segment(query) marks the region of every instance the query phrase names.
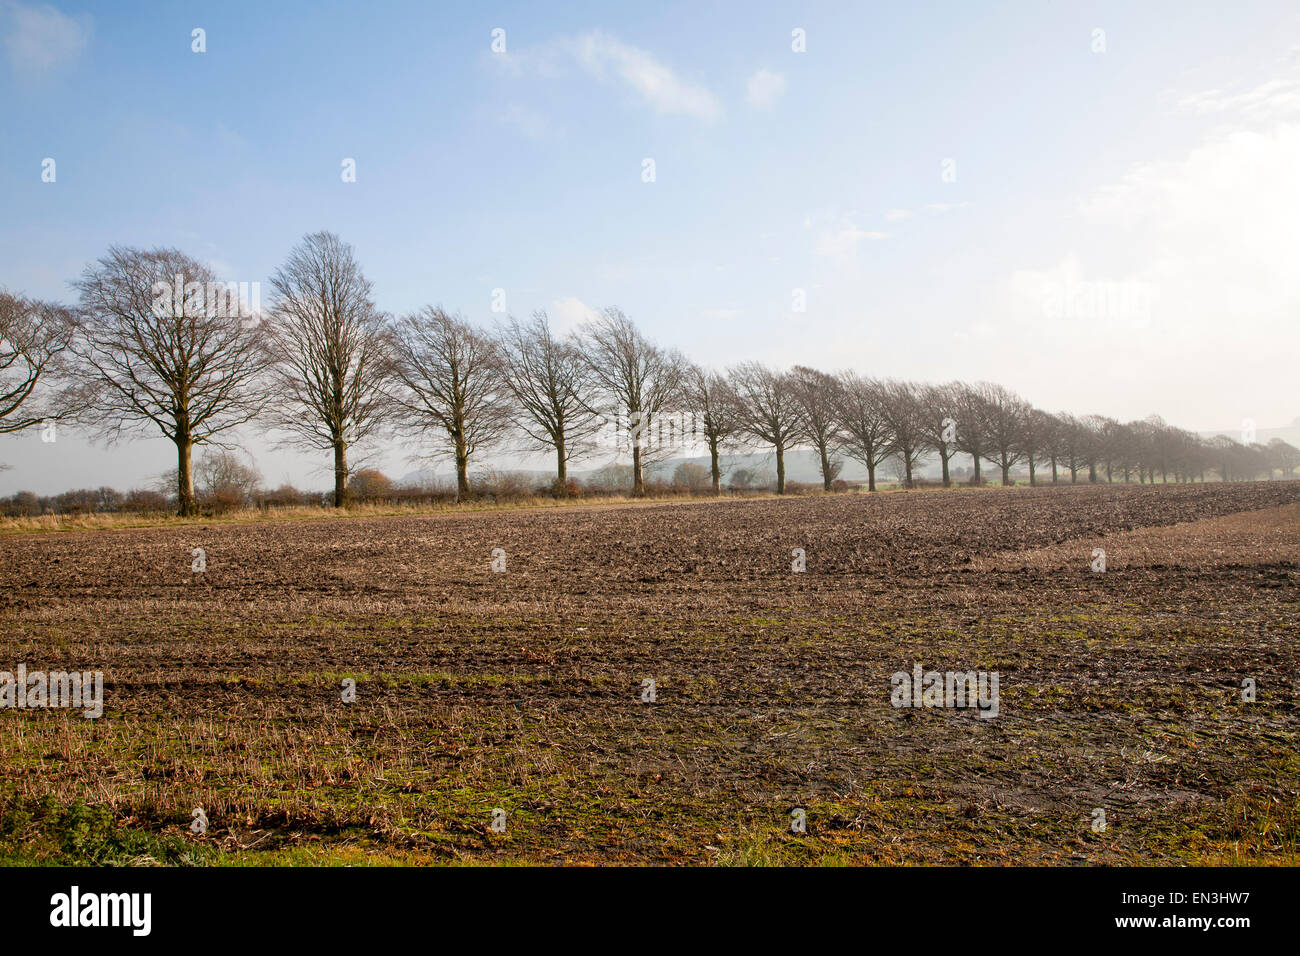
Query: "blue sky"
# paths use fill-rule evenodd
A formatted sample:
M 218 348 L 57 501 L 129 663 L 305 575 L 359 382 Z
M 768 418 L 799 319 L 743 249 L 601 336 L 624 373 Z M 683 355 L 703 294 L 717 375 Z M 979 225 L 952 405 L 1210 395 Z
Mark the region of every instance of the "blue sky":
M 384 309 L 396 314 L 435 302 L 489 324 L 495 288 L 515 316 L 545 307 L 561 325 L 576 325 L 591 309 L 617 304 L 657 339 L 717 367 L 752 358 L 930 380 L 995 379 L 1044 407 L 1135 418 L 1154 412 L 1192 429 L 1285 424 L 1300 415 L 1294 384 L 1300 233 L 1300 12 L 1293 3 L 718 4 L 702 12 L 697 4 L 157 3 L 0 3 L 0 285 L 35 296 L 70 299 L 67 282 L 112 243 L 177 246 L 210 262 L 226 279 L 263 282 L 303 233 L 330 228 L 354 245 Z M 28 434 L 0 440 L 0 489 L 142 484 L 168 466 L 169 447 L 159 441 L 108 450 L 68 435 L 54 448 Z M 268 450 L 253 432 L 246 437 L 268 479 L 323 485 L 316 461 Z M 407 449 L 383 448 L 378 459 L 393 473 L 408 471 Z M 342 159 L 356 159 L 357 182 L 341 181 Z M 43 158 L 56 159 L 57 181 L 41 182 Z M 206 30 L 206 53 L 192 53 L 192 29 Z M 806 31 L 806 52 L 792 51 L 793 29 Z M 505 30 L 505 54 L 491 51 L 495 28 Z M 792 311 L 793 289 L 805 292 L 807 311 Z M 655 181 L 642 181 L 643 159 L 655 160 Z

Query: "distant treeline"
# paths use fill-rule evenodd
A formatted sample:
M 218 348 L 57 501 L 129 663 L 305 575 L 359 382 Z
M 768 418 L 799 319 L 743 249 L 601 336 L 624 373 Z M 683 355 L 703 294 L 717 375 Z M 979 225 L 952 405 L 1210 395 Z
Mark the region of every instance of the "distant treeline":
M 395 483 L 376 469 L 362 469 L 349 478 L 347 504 L 406 506 L 443 505 L 463 500 L 505 503 L 557 497 L 556 487 L 552 481 L 537 481 L 536 476 L 518 472 L 484 473 L 473 479 L 469 496 L 463 496 L 454 480 Z M 202 514 L 223 514 L 244 509 L 333 508 L 333 490 L 305 491 L 286 483 L 274 488 L 263 488 L 256 468 L 226 450 L 199 459 L 197 466 L 196 501 Z M 33 517 L 41 515 L 136 514 L 165 514 L 177 510 L 173 474 L 162 477 L 158 488 L 143 488 L 122 492 L 110 487 L 72 490 L 47 497 L 25 490 L 0 499 L 0 517 Z M 594 470 L 582 479 L 569 478 L 562 496 L 570 498 L 597 498 L 627 495 L 633 486 L 631 465 L 612 463 Z M 657 498 L 711 493 L 709 470 L 694 462 L 681 462 L 670 477 L 652 477 L 646 483 L 646 494 Z M 750 468 L 737 468 L 729 474 L 728 489 L 733 494 L 768 492 L 774 489 L 774 482 Z M 787 492 L 814 491 L 814 486 L 790 482 Z M 836 490 L 845 490 L 856 485 L 837 480 Z
M 113 247 L 73 282 L 79 301 L 72 307 L 0 292 L 0 434 L 39 427 L 83 429 L 111 441 L 132 434 L 161 434 L 176 445 L 177 466 L 166 498 L 182 515 L 291 500 L 314 503 L 320 498 L 287 488 L 265 493 L 243 479 L 226 484 L 196 476 L 195 449 L 225 448 L 238 428 L 259 424 L 279 440 L 333 459 L 332 506 L 373 497 L 349 460 L 380 437 L 400 438 L 455 465 L 454 490 L 390 489 L 386 497 L 512 495 L 498 487 L 521 479 L 471 475 L 471 466 L 491 451 L 547 452 L 555 457 L 555 479 L 540 491 L 558 496 L 605 491 L 602 481 L 571 482 L 568 466 L 604 451 L 628 454 L 627 491 L 635 495 L 723 490 L 723 455 L 750 449 L 768 450 L 775 457 L 775 491 L 787 493 L 785 455 L 793 449 L 810 449 L 817 459 L 823 490 L 833 491 L 848 458 L 864 466 L 869 491 L 877 488 L 877 470 L 886 466 L 906 488 L 917 485 L 919 462 L 937 458 L 942 484 L 952 483 L 954 458 L 969 459 L 971 483 L 982 484 L 984 463 L 1007 485 L 1021 468 L 1029 481 L 1223 481 L 1295 476 L 1300 450 L 1280 439 L 1259 445 L 1247 421 L 1238 437 L 1204 439 L 1154 416 L 1132 422 L 1039 409 L 1003 386 L 984 382 L 927 384 L 798 366 L 784 370 L 750 362 L 709 371 L 648 340 L 628 317 L 612 307 L 571 335 L 556 335 L 544 311 L 484 329 L 432 305 L 398 318 L 381 312 L 350 245 L 323 231 L 305 237 L 271 278 L 272 296 L 266 313 L 251 315 L 206 265 L 178 250 Z M 8 508 L 87 509 L 98 495 L 96 510 L 155 507 L 162 492 L 100 490 L 41 499 L 26 493 L 9 500 Z M 686 473 L 654 483 L 653 465 L 699 451 L 710 461 L 704 478 Z M 198 461 L 220 471 L 245 465 L 224 452 Z

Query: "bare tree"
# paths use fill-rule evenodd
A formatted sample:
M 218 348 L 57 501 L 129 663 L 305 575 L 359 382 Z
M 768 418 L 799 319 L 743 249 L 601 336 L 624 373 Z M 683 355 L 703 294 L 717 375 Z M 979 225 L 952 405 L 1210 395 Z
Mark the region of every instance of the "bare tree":
M 983 383 L 974 389 L 982 430 L 987 439 L 988 447 L 985 456 L 993 464 L 1000 468 L 1002 485 L 1006 486 L 1013 485 L 1009 471 L 1024 458 L 1023 441 L 1023 429 L 1030 407 L 1022 398 L 1000 385 Z
M 844 447 L 847 454 L 864 465 L 868 473 L 868 491 L 876 491 L 876 469 L 890 455 L 893 438 L 884 404 L 884 391 L 881 382 L 859 376 L 852 372 L 844 372 L 839 376 L 840 386 L 838 393 L 839 408 L 838 417 L 844 436 Z
M 1077 483 L 1079 469 L 1086 463 L 1088 436 L 1086 428 L 1078 418 L 1067 413 L 1061 413 L 1056 416 L 1057 424 L 1056 436 L 1058 455 L 1070 470 L 1070 480 L 1072 484 Z
M 1091 415 L 1084 419 L 1090 433 L 1090 481 L 1094 482 L 1098 481 L 1098 466 L 1104 463 L 1107 483 L 1112 483 L 1115 466 L 1122 456 L 1121 445 L 1121 424 L 1115 419 L 1098 415 Z M 1175 429 L 1171 429 L 1169 437 L 1171 452 L 1175 452 L 1181 445 L 1182 435 Z M 1177 458 L 1176 453 L 1172 457 Z
M 513 414 L 509 388 L 495 341 L 457 316 L 449 315 L 439 307 L 426 307 L 398 322 L 393 334 L 395 399 L 409 428 L 421 433 L 433 432 L 443 443 L 438 453 L 454 459 L 459 496 L 469 494 L 468 467 L 473 455 L 500 442 L 509 430 Z
M 195 445 L 220 444 L 220 436 L 258 416 L 266 405 L 265 391 L 257 386 L 268 360 L 261 328 L 215 307 L 201 292 L 218 281 L 210 269 L 178 250 L 161 248 L 149 251 L 115 246 L 73 284 L 80 294 L 78 328 L 73 343 L 77 376 L 93 389 L 88 410 L 98 431 L 112 441 L 127 432 L 157 429 L 177 447 L 177 498 L 181 515 L 197 514 L 191 458 Z
M 208 506 L 219 512 L 244 507 L 252 503 L 263 478 L 256 466 L 230 449 L 212 449 L 199 458 L 195 465 L 196 483 L 201 497 Z
M 1270 455 L 1270 480 L 1272 476 L 1272 469 L 1280 469 L 1282 479 L 1286 480 L 1294 477 L 1295 469 L 1300 463 L 1300 450 L 1279 437 L 1274 437 L 1268 444 Z
M 10 294 L 0 290 L 0 434 L 17 432 L 45 421 L 62 419 L 74 415 L 82 404 L 80 391 L 60 379 L 66 351 L 71 343 L 75 323 L 71 310 L 57 304 Z
M 956 439 L 956 419 L 959 385 L 951 384 L 923 386 L 920 390 L 920 399 L 923 411 L 923 439 L 927 447 L 936 452 L 940 458 L 943 487 L 951 487 L 950 462 L 958 450 Z
M 969 385 L 958 382 L 954 387 L 954 397 L 957 409 L 956 418 L 956 442 L 958 450 L 972 456 L 972 484 L 981 485 L 981 475 L 982 461 L 988 456 L 991 445 L 986 429 L 986 405 L 984 391 L 987 386 L 983 384 Z
M 824 491 L 830 491 L 834 480 L 842 470 L 843 462 L 835 457 L 842 444 L 842 432 L 838 416 L 840 407 L 839 381 L 831 375 L 806 366 L 795 366 L 790 375 L 795 397 L 800 407 L 805 428 L 805 437 L 818 455 Z
M 882 406 L 890 436 L 889 454 L 897 458 L 901 467 L 901 477 L 906 488 L 914 487 L 913 469 L 925 451 L 925 414 L 918 387 L 910 382 L 891 380 L 884 383 L 881 388 Z
M 594 410 L 595 400 L 593 375 L 576 344 L 553 336 L 546 313 L 538 310 L 527 325 L 512 319 L 500 334 L 500 355 L 506 383 L 519 410 L 515 425 L 533 444 L 554 449 L 557 465 L 557 487 L 562 493 L 567 479 L 567 464 L 590 451 L 592 440 L 601 427 L 601 420 Z
M 1020 451 L 1027 462 L 1031 487 L 1036 485 L 1036 467 L 1048 454 L 1055 424 L 1053 416 L 1037 408 L 1029 407 L 1024 417 L 1020 433 Z
M 633 474 L 633 495 L 640 496 L 645 494 L 644 466 L 650 454 L 645 439 L 661 414 L 668 410 L 679 396 L 686 361 L 678 352 L 661 348 L 647 340 L 618 308 L 607 308 L 599 319 L 585 326 L 582 332 L 583 353 L 596 382 L 613 406 L 609 411 L 616 416 L 625 411 L 628 418 Z
M 721 494 L 721 451 L 734 441 L 741 431 L 741 416 L 738 400 L 724 376 L 691 364 L 684 373 L 682 388 L 684 408 L 698 418 L 703 437 L 710 453 L 710 472 L 713 494 Z
M 806 438 L 807 433 L 801 405 L 796 395 L 796 386 L 790 375 L 777 372 L 759 363 L 749 362 L 737 366 L 728 373 L 728 381 L 738 400 L 741 431 L 760 442 L 773 446 L 776 456 L 778 494 L 784 494 L 786 486 L 785 465 L 785 452 Z
M 374 433 L 382 423 L 389 404 L 386 389 L 392 369 L 383 318 L 372 299 L 372 287 L 355 258 L 352 247 L 327 231 L 306 236 L 272 277 L 274 298 L 269 312 L 274 364 L 275 426 L 289 435 L 288 443 L 333 453 L 334 507 L 345 505 L 350 451 Z

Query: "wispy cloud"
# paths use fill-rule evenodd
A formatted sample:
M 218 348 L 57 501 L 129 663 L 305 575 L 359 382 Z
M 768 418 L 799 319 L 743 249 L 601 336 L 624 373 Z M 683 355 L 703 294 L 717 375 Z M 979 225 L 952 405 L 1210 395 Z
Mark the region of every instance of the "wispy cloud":
M 888 238 L 888 233 L 862 230 L 852 223 L 845 223 L 838 231 L 822 234 L 814 248 L 813 253 L 818 256 L 842 262 L 852 258 L 856 253 L 858 244 L 862 241 L 878 241 Z
M 775 103 L 784 93 L 786 89 L 786 81 L 783 74 L 764 69 L 760 69 L 748 79 L 746 99 L 750 106 L 757 109 L 766 109 Z
M 613 76 L 633 91 L 647 105 L 662 114 L 682 114 L 708 121 L 716 119 L 722 113 L 719 101 L 708 89 L 680 77 L 668 66 L 648 52 L 625 43 L 601 31 L 593 31 L 578 37 L 570 44 L 577 62 L 584 70 L 601 79 Z
M 11 1 L 0 3 L 0 21 L 3 25 L 5 49 L 14 71 L 22 75 L 38 77 L 69 64 L 77 59 L 89 41 L 92 24 L 88 16 L 71 18 L 50 5 L 25 5 Z
M 597 30 L 505 54 L 493 54 L 490 59 L 507 73 L 514 76 L 560 77 L 574 67 L 603 82 L 615 82 L 634 94 L 641 103 L 661 114 L 683 115 L 710 122 L 722 116 L 722 107 L 717 97 L 707 88 L 682 77 L 672 68 L 649 52 L 624 42 L 605 32 Z

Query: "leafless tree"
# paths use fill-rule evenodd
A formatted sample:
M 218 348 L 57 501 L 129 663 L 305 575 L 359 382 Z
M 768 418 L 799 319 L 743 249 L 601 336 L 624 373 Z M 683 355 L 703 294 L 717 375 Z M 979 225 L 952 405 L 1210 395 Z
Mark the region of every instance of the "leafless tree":
M 1036 466 L 1048 456 L 1055 423 L 1054 417 L 1040 409 L 1029 407 L 1023 420 L 1020 435 L 1020 450 L 1028 466 L 1031 487 L 1037 485 Z
M 738 365 L 729 372 L 728 381 L 733 392 L 737 396 L 741 431 L 759 442 L 773 446 L 776 456 L 777 478 L 777 494 L 784 494 L 786 487 L 785 452 L 805 440 L 807 433 L 801 405 L 796 395 L 795 382 L 788 373 L 779 373 L 759 363 L 749 362 Z
M 889 454 L 899 460 L 904 488 L 914 488 L 914 469 L 925 450 L 925 413 L 918 387 L 912 383 L 898 380 L 890 380 L 882 384 L 881 391 L 882 406 L 890 436 Z
M 242 459 L 240 455 L 229 449 L 212 449 L 199 458 L 195 466 L 196 485 L 205 504 L 220 512 L 249 505 L 254 499 L 263 478 L 255 465 Z
M 371 283 L 366 279 L 350 245 L 328 231 L 306 235 L 272 277 L 273 299 L 270 309 L 270 328 L 273 353 L 274 426 L 289 436 L 288 443 L 333 453 L 334 506 L 345 505 L 350 452 L 382 426 L 389 403 L 386 389 L 392 373 L 384 321 L 373 300 Z
M 606 411 L 615 416 L 626 411 L 629 425 L 629 443 L 632 451 L 633 495 L 640 496 L 645 494 L 644 464 L 653 453 L 647 447 L 646 438 L 662 413 L 670 409 L 679 397 L 686 361 L 677 351 L 664 349 L 647 340 L 630 320 L 618 308 L 607 308 L 599 319 L 584 327 L 581 334 L 583 354 L 598 386 L 604 392 L 610 406 Z M 658 454 L 666 451 L 661 443 Z
M 10 294 L 0 290 L 0 434 L 18 432 L 42 422 L 70 417 L 78 411 L 83 395 L 61 375 L 75 325 L 71 310 L 57 304 Z
M 1023 429 L 1030 407 L 1022 398 L 1000 385 L 984 383 L 974 388 L 983 433 L 987 437 L 988 449 L 985 453 L 987 459 L 1001 470 L 1001 481 L 1004 486 L 1013 485 L 1009 471 L 1024 458 Z
M 1097 415 L 1090 415 L 1084 421 L 1090 432 L 1089 462 L 1091 482 L 1098 482 L 1098 466 L 1104 464 L 1107 483 L 1112 483 L 1115 465 L 1121 459 L 1121 427 L 1119 422 L 1113 418 Z M 1182 438 L 1176 429 L 1171 431 L 1169 438 L 1172 453 Z M 1171 454 L 1172 459 L 1177 455 Z
M 846 454 L 863 464 L 868 473 L 868 491 L 876 491 L 876 469 L 891 453 L 893 439 L 884 402 L 884 387 L 880 382 L 860 376 L 852 372 L 842 372 L 839 377 L 840 386 L 838 393 L 839 408 L 838 417 L 844 436 L 844 446 Z
M 567 480 L 567 463 L 588 453 L 602 422 L 594 410 L 596 402 L 593 373 L 576 344 L 553 336 L 546 312 L 538 310 L 527 324 L 512 319 L 499 333 L 500 355 L 506 383 L 519 410 L 515 425 L 532 444 L 554 449 L 557 465 L 557 487 L 562 491 Z
M 972 457 L 972 484 L 979 485 L 982 480 L 981 476 L 982 462 L 989 454 L 991 445 L 986 429 L 986 413 L 985 384 L 972 385 L 957 383 L 954 387 L 954 397 L 956 404 L 956 442 L 958 450 Z
M 805 430 L 805 438 L 817 454 L 824 491 L 830 491 L 833 482 L 842 469 L 843 462 L 836 457 L 843 439 L 839 418 L 840 400 L 838 379 L 819 370 L 805 366 L 795 366 L 790 375 L 795 397 L 800 407 Z
M 212 308 L 204 295 L 191 293 L 196 284 L 201 291 L 218 280 L 209 268 L 178 250 L 161 248 L 150 251 L 114 246 L 73 284 L 80 294 L 77 333 L 72 341 L 77 377 L 92 389 L 86 420 L 111 441 L 127 432 L 157 429 L 177 447 L 177 498 L 181 515 L 197 514 L 191 458 L 195 445 L 220 444 L 221 436 L 261 414 L 267 399 L 259 381 L 269 360 L 261 328 L 226 310 Z
M 684 371 L 682 387 L 684 409 L 696 416 L 705 442 L 710 452 L 710 472 L 713 494 L 721 494 L 721 456 L 723 449 L 734 443 L 741 430 L 741 417 L 738 399 L 723 375 L 691 365 Z
M 1061 413 L 1056 416 L 1057 424 L 1057 447 L 1059 456 L 1069 469 L 1071 484 L 1077 483 L 1079 469 L 1087 462 L 1087 447 L 1089 438 L 1086 427 L 1079 418 L 1067 413 Z
M 956 439 L 956 420 L 959 386 L 951 383 L 944 385 L 932 385 L 920 387 L 920 398 L 923 411 L 923 438 L 927 447 L 937 453 L 940 459 L 942 482 L 945 487 L 951 486 L 950 461 L 958 450 Z
M 398 321 L 393 336 L 395 390 L 393 394 L 406 425 L 418 433 L 433 433 L 441 441 L 436 453 L 454 459 L 459 496 L 469 494 L 468 465 L 474 455 L 502 441 L 510 428 L 514 411 L 497 345 L 492 338 L 437 307 L 427 307 Z
M 1271 469 L 1280 469 L 1282 480 L 1294 478 L 1296 468 L 1300 463 L 1300 450 L 1279 437 L 1275 437 L 1270 440 L 1267 446 L 1270 454 L 1270 480 L 1272 476 Z

